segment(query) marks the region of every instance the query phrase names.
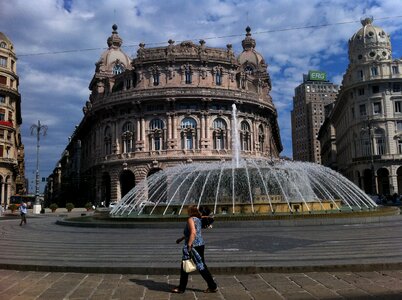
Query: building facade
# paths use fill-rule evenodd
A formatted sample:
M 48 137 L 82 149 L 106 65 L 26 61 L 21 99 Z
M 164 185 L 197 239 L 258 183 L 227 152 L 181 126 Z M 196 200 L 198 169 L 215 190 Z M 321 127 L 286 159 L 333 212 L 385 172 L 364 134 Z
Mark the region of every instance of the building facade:
M 337 101 L 328 121 L 335 131 L 336 147 L 336 159 L 338 171 L 353 181 L 369 194 L 402 194 L 402 94 L 401 90 L 402 80 L 401 72 L 402 60 L 392 58 L 391 44 L 390 37 L 383 29 L 372 24 L 373 18 L 364 18 L 362 22 L 362 27 L 349 39 L 349 64 L 343 79 L 342 84 Z
M 20 127 L 22 123 L 21 112 L 21 98 L 18 91 L 19 81 L 16 69 L 16 64 L 17 58 L 15 53 L 13 44 L 6 35 L 0 32 L 0 203 L 2 206 L 9 204 L 10 196 L 16 194 L 26 194 L 25 180 L 24 153 L 24 147 L 21 140 L 21 136 Z
M 319 130 L 325 119 L 325 106 L 335 101 L 339 87 L 327 80 L 326 73 L 317 71 L 309 71 L 309 73 L 303 75 L 303 83 L 295 88 L 295 95 L 293 98 L 293 109 L 291 113 L 292 131 L 292 139 L 293 159 L 300 161 L 308 161 L 317 163 L 321 163 L 321 156 L 320 143 L 317 137 Z
M 180 163 L 204 162 L 232 160 L 232 127 L 238 126 L 241 143 L 241 154 L 245 157 L 256 157 L 277 158 L 282 150 L 277 119 L 277 112 L 270 96 L 271 83 L 264 58 L 255 50 L 256 42 L 252 37 L 250 28 L 246 28 L 246 36 L 242 42 L 243 52 L 236 57 L 230 43 L 224 49 L 208 47 L 203 39 L 196 44 L 189 40 L 177 44 L 170 39 L 167 46 L 150 48 L 141 42 L 134 60 L 121 50 L 122 40 L 117 31 L 117 26 L 113 24 L 113 32 L 107 41 L 108 47 L 96 64 L 95 73 L 89 85 L 91 92 L 90 98 L 83 109 L 84 117 L 72 136 L 70 142 L 49 181 L 46 191 L 48 198 L 62 203 L 64 198 L 55 196 L 78 188 L 85 201 L 90 201 L 96 204 L 119 200 L 139 182 L 155 172 Z M 232 104 L 236 104 L 238 112 L 238 124 L 232 124 Z

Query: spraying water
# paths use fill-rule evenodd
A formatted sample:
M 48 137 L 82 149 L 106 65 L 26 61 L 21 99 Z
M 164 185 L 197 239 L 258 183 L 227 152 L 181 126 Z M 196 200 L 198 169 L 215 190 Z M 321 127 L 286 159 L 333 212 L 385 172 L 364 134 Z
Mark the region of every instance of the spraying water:
M 237 113 L 237 108 L 235 104 L 232 104 L 232 153 L 233 153 L 232 157 L 232 161 L 235 168 L 239 168 L 240 156 L 240 139 L 238 130 Z

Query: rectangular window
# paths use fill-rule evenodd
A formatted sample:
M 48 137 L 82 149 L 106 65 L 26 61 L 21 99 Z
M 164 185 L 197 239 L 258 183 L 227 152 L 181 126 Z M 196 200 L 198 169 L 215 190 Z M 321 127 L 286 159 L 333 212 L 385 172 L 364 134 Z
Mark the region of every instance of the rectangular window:
M 377 76 L 378 74 L 378 68 L 377 67 L 373 67 L 372 66 L 371 71 L 372 76 Z
M 402 113 L 402 101 L 395 101 L 394 105 L 395 107 L 395 112 L 398 113 Z
M 396 130 L 398 131 L 402 131 L 402 121 L 396 121 Z
M 377 145 L 377 155 L 384 155 L 385 153 L 385 146 L 384 139 L 382 138 L 378 138 L 376 139 Z
M 7 67 L 7 59 L 6 57 L 0 56 L 0 66 L 3 67 Z
M 402 154 L 402 140 L 398 140 L 398 153 L 401 154 Z
M 373 104 L 373 113 L 376 114 L 381 114 L 382 112 L 381 102 L 376 102 L 374 103 Z
M 354 107 L 351 107 L 351 113 L 353 119 L 355 116 L 355 112 Z
M 13 121 L 13 114 L 14 113 L 10 112 L 8 114 L 8 121 L 11 122 Z
M 4 146 L 2 145 L 0 145 L 0 157 L 4 157 Z
M 0 139 L 4 139 L 4 130 L 0 130 Z
M 0 95 L 0 103 L 5 103 L 6 101 L 5 100 L 5 96 L 4 95 Z
M 358 77 L 361 79 L 363 79 L 363 70 L 359 70 L 358 73 Z
M 379 86 L 375 85 L 376 86 L 372 86 L 372 93 L 375 94 L 380 92 Z
M 192 75 L 190 70 L 186 70 L 185 73 L 185 83 L 187 84 L 191 84 L 192 82 Z
M 5 76 L 1 76 L 0 74 L 0 84 L 2 84 L 6 85 L 7 83 L 7 78 Z
M 366 116 L 367 112 L 366 111 L 366 106 L 365 104 L 361 104 L 359 107 L 359 111 L 361 116 Z
M 401 87 L 399 83 L 394 83 L 393 86 L 393 92 L 400 92 L 401 91 Z
M 358 90 L 358 94 L 361 96 L 364 95 L 364 88 L 359 88 Z
M 0 109 L 0 120 L 3 121 L 5 120 L 5 110 L 4 109 Z
M 392 74 L 399 74 L 399 70 L 398 66 L 392 66 Z
M 371 154 L 370 145 L 370 141 L 367 139 L 362 139 L 361 142 L 361 146 L 362 156 L 366 157 L 370 155 Z

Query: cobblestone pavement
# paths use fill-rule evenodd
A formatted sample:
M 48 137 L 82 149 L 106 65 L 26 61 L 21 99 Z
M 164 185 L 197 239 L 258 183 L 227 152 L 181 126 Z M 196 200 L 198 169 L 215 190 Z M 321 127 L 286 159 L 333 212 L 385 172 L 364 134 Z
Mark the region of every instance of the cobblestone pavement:
M 218 292 L 214 294 L 206 294 L 202 291 L 207 287 L 199 274 L 190 276 L 188 287 L 184 294 L 170 294 L 170 289 L 178 284 L 179 275 L 162 275 L 154 276 L 148 275 L 65 273 L 32 272 L 28 271 L 0 270 L 0 300 L 18 300 L 39 299 L 48 300 L 69 299 L 73 300 L 90 299 L 98 300 L 109 299 L 117 300 L 134 299 L 148 300 L 163 299 L 226 299 L 230 300 L 257 299 L 353 299 L 402 299 L 402 270 L 390 271 L 362 272 L 329 272 L 285 273 L 265 273 L 242 275 L 220 275 L 214 276 L 219 286 Z

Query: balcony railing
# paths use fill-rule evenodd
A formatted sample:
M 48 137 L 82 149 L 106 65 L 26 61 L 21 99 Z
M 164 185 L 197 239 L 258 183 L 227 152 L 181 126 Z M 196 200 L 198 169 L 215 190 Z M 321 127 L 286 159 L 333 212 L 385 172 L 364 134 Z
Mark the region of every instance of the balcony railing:
M 17 160 L 13 158 L 0 157 L 0 162 L 5 163 L 13 164 L 17 164 Z

